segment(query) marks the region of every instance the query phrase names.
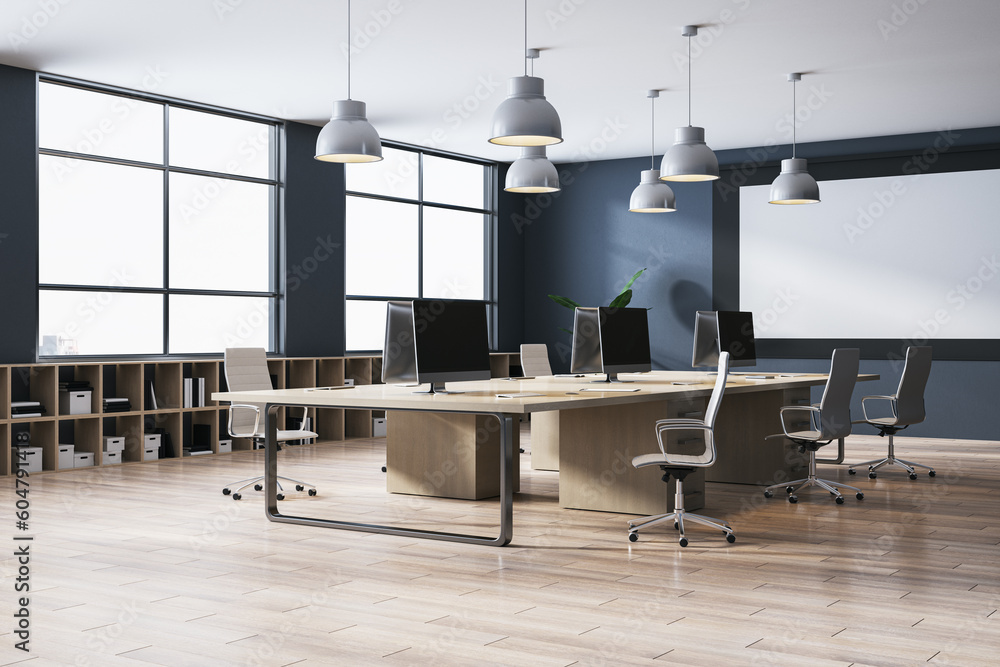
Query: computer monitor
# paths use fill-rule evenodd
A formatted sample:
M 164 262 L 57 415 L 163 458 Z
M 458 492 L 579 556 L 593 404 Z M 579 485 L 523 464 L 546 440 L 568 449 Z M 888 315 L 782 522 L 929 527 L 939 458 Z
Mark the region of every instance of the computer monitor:
M 418 383 L 430 383 L 429 393 L 462 393 L 445 390 L 445 383 L 455 381 L 487 380 L 491 378 L 488 328 L 485 301 L 453 301 L 426 299 L 417 299 L 412 302 L 415 362 Z
M 621 308 L 602 307 L 598 308 L 576 308 L 574 319 L 574 333 L 571 363 L 571 373 L 586 373 L 597 372 L 607 374 L 605 382 L 617 382 L 617 373 L 638 372 L 649 372 L 651 368 L 647 311 L 643 308 Z
M 692 359 L 692 367 L 718 366 L 718 357 L 721 349 L 730 352 L 730 367 L 756 366 L 755 336 L 753 328 L 752 313 L 740 311 L 696 311 Z
M 385 342 L 383 347 L 382 382 L 388 384 L 417 384 L 417 371 L 414 339 L 413 306 L 412 301 L 388 301 L 387 306 L 385 337 Z

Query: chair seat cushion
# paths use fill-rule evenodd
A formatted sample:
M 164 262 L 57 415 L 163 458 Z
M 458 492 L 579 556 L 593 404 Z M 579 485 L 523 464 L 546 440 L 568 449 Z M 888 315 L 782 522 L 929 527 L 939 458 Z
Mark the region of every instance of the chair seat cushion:
M 867 423 L 875 425 L 890 426 L 896 425 L 897 419 L 893 417 L 883 417 L 881 418 L 876 418 L 866 419 Z
M 814 441 L 820 440 L 822 437 L 821 431 L 807 430 L 805 431 L 794 431 L 787 434 L 787 437 L 793 440 Z
M 277 438 L 278 442 L 282 442 L 291 440 L 308 439 L 318 438 L 318 434 L 314 432 L 306 430 L 277 430 Z M 261 434 L 260 438 L 264 438 L 264 434 Z
M 669 458 L 660 453 L 646 454 L 637 456 L 632 459 L 633 466 L 637 468 L 656 465 L 657 466 L 698 467 L 707 467 L 706 454 L 694 455 L 671 454 Z

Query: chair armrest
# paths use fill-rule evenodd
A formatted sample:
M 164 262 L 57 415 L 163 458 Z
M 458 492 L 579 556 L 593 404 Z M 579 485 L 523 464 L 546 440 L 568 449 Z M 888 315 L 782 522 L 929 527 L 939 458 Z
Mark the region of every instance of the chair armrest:
M 782 425 L 783 432 L 786 437 L 790 436 L 785 416 L 786 412 L 806 412 L 810 413 L 810 424 L 814 423 L 821 416 L 821 411 L 818 407 L 810 405 L 811 406 L 785 406 L 780 408 L 779 415 Z
M 233 437 L 252 438 L 259 437 L 260 410 L 258 406 L 246 404 L 230 404 L 228 427 L 229 434 Z M 254 432 L 245 434 L 237 433 L 233 432 L 233 416 L 236 409 L 247 409 L 255 411 Z
M 897 399 L 895 395 L 874 395 L 870 396 L 862 397 L 862 406 L 865 422 L 869 422 L 870 420 L 867 414 L 866 406 L 866 402 L 870 400 L 875 401 L 888 401 L 889 403 L 893 418 L 897 418 L 896 403 Z
M 661 435 L 666 431 L 679 430 L 701 430 L 707 433 L 709 438 L 714 430 L 703 422 L 696 420 L 661 420 L 656 423 L 656 436 L 661 453 L 666 457 L 668 455 Z

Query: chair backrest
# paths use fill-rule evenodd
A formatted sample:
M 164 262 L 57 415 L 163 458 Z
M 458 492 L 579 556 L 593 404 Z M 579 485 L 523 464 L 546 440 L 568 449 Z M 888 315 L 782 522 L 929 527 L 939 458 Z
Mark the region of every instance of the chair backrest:
M 548 356 L 547 344 L 522 344 L 520 347 L 520 363 L 524 377 L 534 377 L 549 376 L 553 375 Z
M 856 348 L 838 348 L 833 351 L 830 372 L 820 404 L 821 417 L 820 430 L 821 435 L 820 440 L 830 440 L 848 436 L 851 432 L 850 400 L 856 383 L 859 368 L 860 350 Z
M 714 424 L 721 402 L 725 388 L 729 369 L 730 354 L 727 352 L 720 352 L 718 362 L 718 373 L 713 391 L 706 408 L 704 421 L 707 426 L 714 429 Z
M 896 425 L 908 425 L 922 422 L 925 417 L 924 391 L 930 372 L 932 357 L 932 346 L 909 346 L 907 350 L 904 367 L 896 395 Z
M 224 355 L 224 371 L 229 391 L 247 391 L 273 389 L 264 348 L 226 348 Z M 233 410 L 232 419 L 232 429 L 238 433 L 248 433 L 254 426 L 255 416 L 250 409 Z M 258 430 L 262 432 L 264 416 L 261 412 Z M 263 411 L 264 404 L 251 403 Z

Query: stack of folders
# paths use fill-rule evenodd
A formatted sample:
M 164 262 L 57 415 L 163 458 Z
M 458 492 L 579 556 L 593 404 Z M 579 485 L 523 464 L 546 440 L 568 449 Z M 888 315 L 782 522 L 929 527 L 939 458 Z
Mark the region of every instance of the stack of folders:
M 103 412 L 106 413 L 127 412 L 131 410 L 130 400 L 127 398 L 103 398 Z
M 36 417 L 43 416 L 46 411 L 43 405 L 37 401 L 20 401 L 11 403 L 11 414 L 13 418 Z
M 92 390 L 92 386 L 89 381 L 83 380 L 73 380 L 69 381 L 61 381 L 59 384 L 59 390 L 62 391 L 74 392 L 83 391 L 88 391 Z
M 183 407 L 187 408 L 196 407 L 205 407 L 205 379 L 201 377 L 196 378 L 184 378 L 183 393 Z

